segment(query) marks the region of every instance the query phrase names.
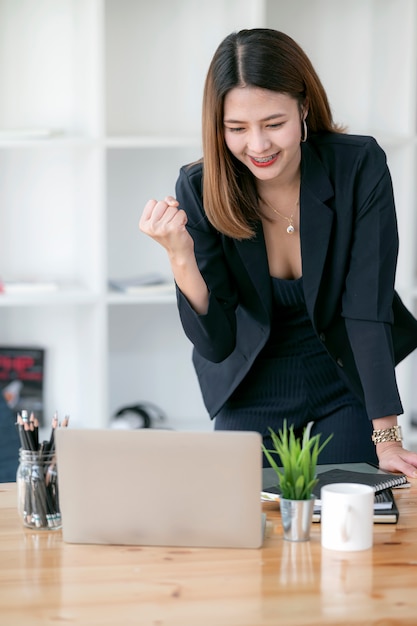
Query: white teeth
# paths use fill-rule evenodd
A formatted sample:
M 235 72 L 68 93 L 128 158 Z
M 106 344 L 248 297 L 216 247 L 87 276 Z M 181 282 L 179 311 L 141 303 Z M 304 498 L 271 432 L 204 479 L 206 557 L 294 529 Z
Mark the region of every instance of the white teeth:
M 254 161 L 261 163 L 265 163 L 274 159 L 276 155 L 271 155 L 273 156 L 270 156 L 262 158 L 258 158 L 252 157 Z

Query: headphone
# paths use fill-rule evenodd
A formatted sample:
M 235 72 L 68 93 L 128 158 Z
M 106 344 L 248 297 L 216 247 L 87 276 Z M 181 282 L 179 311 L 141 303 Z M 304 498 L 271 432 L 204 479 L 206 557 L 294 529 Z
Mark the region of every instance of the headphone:
M 119 409 L 115 414 L 113 419 L 112 428 L 121 429 L 129 429 L 152 428 L 154 420 L 163 421 L 167 419 L 166 414 L 159 407 L 152 403 L 147 402 L 146 402 L 125 406 Z

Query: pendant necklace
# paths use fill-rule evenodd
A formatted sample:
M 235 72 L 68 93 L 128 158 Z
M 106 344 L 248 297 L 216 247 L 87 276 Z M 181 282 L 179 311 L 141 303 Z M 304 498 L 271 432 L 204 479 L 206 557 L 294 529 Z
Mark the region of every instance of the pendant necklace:
M 291 235 L 295 232 L 294 219 L 293 214 L 290 215 L 290 217 L 284 216 L 271 205 L 267 202 L 264 200 L 262 200 L 270 209 L 282 219 L 286 220 L 288 223 L 286 230 L 289 235 Z M 295 204 L 295 207 L 297 207 L 299 203 L 298 199 Z

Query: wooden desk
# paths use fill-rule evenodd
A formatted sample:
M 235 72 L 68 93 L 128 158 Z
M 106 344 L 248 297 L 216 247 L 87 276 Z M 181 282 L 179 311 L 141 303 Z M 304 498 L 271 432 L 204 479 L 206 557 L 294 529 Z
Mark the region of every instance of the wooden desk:
M 130 624 L 156 626 L 287 626 L 353 624 L 382 626 L 415 625 L 417 621 L 417 481 L 411 489 L 396 491 L 400 517 L 398 525 L 375 525 L 375 543 L 371 550 L 351 554 L 322 550 L 320 543 L 320 525 L 313 525 L 312 540 L 299 544 L 283 541 L 277 505 L 266 504 L 267 529 L 264 547 L 259 550 L 193 549 L 75 545 L 63 543 L 60 532 L 35 532 L 23 528 L 17 515 L 15 484 L 0 485 L 0 623 L 5 626 L 45 626 L 53 624 L 126 626 Z

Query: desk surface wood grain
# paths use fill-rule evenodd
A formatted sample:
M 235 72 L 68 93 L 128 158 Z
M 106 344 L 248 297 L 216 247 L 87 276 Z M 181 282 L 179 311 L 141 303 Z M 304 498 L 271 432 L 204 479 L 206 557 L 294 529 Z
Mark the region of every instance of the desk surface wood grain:
M 266 504 L 267 523 L 264 547 L 258 550 L 228 549 L 181 549 L 177 548 L 77 545 L 63 543 L 60 531 L 31 531 L 22 527 L 16 511 L 16 488 L 14 484 L 0 485 L 0 623 L 5 625 L 46 626 L 50 624 L 182 626 L 309 626 L 328 624 L 390 626 L 416 625 L 417 621 L 417 481 L 410 488 L 395 491 L 401 515 L 397 525 L 374 525 L 374 547 L 367 551 L 348 554 L 323 550 L 320 544 L 320 524 L 313 524 L 311 541 L 301 543 L 283 541 L 278 508 L 273 504 Z

